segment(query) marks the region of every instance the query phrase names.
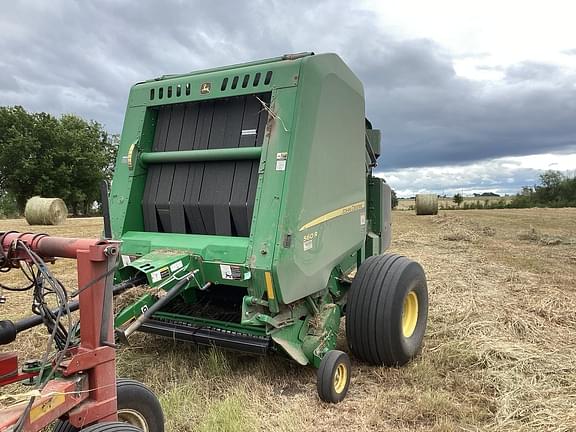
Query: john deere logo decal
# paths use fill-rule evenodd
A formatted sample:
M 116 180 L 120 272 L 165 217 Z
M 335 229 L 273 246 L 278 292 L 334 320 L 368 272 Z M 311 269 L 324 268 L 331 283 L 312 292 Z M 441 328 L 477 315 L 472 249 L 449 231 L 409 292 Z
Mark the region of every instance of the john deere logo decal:
M 206 82 L 201 84 L 200 93 L 203 94 L 209 94 L 211 90 L 211 84 L 210 82 Z

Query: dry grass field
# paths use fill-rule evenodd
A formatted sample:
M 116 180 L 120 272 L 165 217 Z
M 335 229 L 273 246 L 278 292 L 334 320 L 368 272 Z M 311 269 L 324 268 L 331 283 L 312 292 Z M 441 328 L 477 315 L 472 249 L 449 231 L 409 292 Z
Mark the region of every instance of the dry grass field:
M 576 209 L 530 209 L 525 210 L 480 210 L 445 212 L 433 217 L 415 215 L 411 212 L 394 212 L 394 234 L 393 251 L 407 255 L 421 262 L 427 271 L 430 295 L 429 325 L 422 355 L 411 364 L 401 369 L 369 367 L 353 361 L 354 375 L 348 398 L 340 405 L 325 405 L 316 398 L 314 369 L 300 367 L 280 356 L 263 358 L 188 346 L 138 334 L 130 347 L 118 351 L 119 375 L 142 380 L 154 389 L 163 404 L 169 432 L 200 431 L 449 431 L 454 430 L 511 431 L 576 431 Z M 36 231 L 72 236 L 98 236 L 101 228 L 99 219 L 68 220 L 64 227 L 35 227 Z M 23 355 L 40 352 L 46 336 L 40 329 L 21 335 L 18 343 L 1 348 L 17 350 Z M 31 300 L 29 295 L 9 295 L 7 304 L 0 306 L 0 318 L 27 316 Z M 71 289 L 75 287 L 74 267 L 69 262 L 60 261 L 53 270 Z M 0 230 L 31 230 L 23 221 L 0 220 Z M 2 282 L 14 282 L 15 275 L 2 275 Z M 347 349 L 342 331 L 339 349 Z

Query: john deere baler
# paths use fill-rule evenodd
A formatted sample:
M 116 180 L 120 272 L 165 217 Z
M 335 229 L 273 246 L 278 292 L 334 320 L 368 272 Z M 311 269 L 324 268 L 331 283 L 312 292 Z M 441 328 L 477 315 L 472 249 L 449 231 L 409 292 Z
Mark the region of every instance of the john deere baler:
M 112 237 L 122 241 L 122 266 L 117 279 L 145 278 L 151 292 L 123 310 L 115 319 L 120 337 L 129 336 L 135 329 L 185 341 L 256 353 L 283 352 L 301 364 L 318 366 L 318 392 L 323 400 L 337 402 L 346 395 L 350 378 L 350 362 L 346 353 L 334 350 L 341 318 L 346 315 L 346 334 L 351 352 L 361 359 L 376 364 L 400 365 L 418 353 L 425 330 L 427 314 L 427 294 L 424 273 L 418 264 L 398 255 L 382 254 L 390 243 L 390 187 L 371 173 L 380 154 L 380 133 L 366 120 L 363 85 L 337 55 L 304 53 L 179 75 L 165 76 L 138 84 L 131 89 L 110 198 Z

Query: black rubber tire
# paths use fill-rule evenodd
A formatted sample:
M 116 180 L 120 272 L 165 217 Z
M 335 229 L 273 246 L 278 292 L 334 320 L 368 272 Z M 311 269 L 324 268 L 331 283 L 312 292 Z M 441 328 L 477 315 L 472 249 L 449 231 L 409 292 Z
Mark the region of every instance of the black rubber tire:
M 117 380 L 118 410 L 129 409 L 137 411 L 143 415 L 148 425 L 149 432 L 164 432 L 164 418 L 162 408 L 157 397 L 150 389 L 140 382 L 134 380 L 121 378 Z
M 82 431 L 87 432 L 142 432 L 141 429 L 126 423 L 118 422 L 111 422 L 109 423 L 102 423 L 93 425 L 86 428 L 82 429 Z
M 323 358 L 317 371 L 317 390 L 319 398 L 324 402 L 335 403 L 341 402 L 347 394 L 349 388 L 351 377 L 351 364 L 349 356 L 344 352 L 336 350 L 331 350 L 326 353 Z M 339 392 L 335 386 L 335 377 L 339 367 L 345 368 L 346 374 L 344 387 Z
M 397 366 L 405 364 L 420 352 L 427 322 L 428 308 L 428 294 L 425 274 L 420 264 L 405 257 L 393 254 L 386 254 L 368 258 L 359 268 L 348 294 L 346 324 L 346 332 L 349 348 L 354 355 L 365 362 L 376 365 Z M 417 295 L 418 314 L 414 330 L 410 337 L 405 337 L 402 328 L 402 318 L 404 302 L 408 294 L 412 291 Z
M 117 402 L 119 412 L 126 409 L 130 409 L 136 411 L 142 415 L 147 423 L 149 432 L 164 432 L 164 418 L 161 406 L 157 398 L 151 390 L 143 384 L 135 380 L 119 378 L 117 381 Z M 67 421 L 63 420 L 59 420 L 53 428 L 53 432 L 78 432 L 79 430 L 73 426 Z M 91 430 L 84 428 L 82 431 Z M 128 423 L 120 423 L 126 425 Z
M 79 430 L 73 426 L 67 421 L 62 420 L 58 420 L 55 424 L 53 428 L 53 432 L 76 432 Z

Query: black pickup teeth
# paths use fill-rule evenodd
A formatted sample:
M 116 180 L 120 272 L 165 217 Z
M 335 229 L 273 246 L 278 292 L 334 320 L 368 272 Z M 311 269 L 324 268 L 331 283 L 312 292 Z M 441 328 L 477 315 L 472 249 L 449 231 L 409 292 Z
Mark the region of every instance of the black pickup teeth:
M 263 355 L 268 353 L 272 347 L 272 341 L 270 337 L 266 336 L 256 336 L 213 327 L 199 326 L 189 323 L 170 320 L 159 320 L 153 319 L 145 322 L 139 329 L 139 331 L 158 335 L 180 341 L 189 342 L 202 345 L 219 347 L 225 349 Z
M 198 293 L 197 298 L 195 303 L 189 303 L 179 300 L 174 301 L 165 306 L 161 312 L 188 317 L 194 317 L 232 323 L 240 324 L 241 318 L 241 311 L 242 307 L 241 303 L 242 297 L 239 296 L 238 299 L 230 299 L 226 302 L 221 301 L 217 302 L 212 299 L 209 293 Z M 218 286 L 219 289 L 224 290 L 224 286 Z

